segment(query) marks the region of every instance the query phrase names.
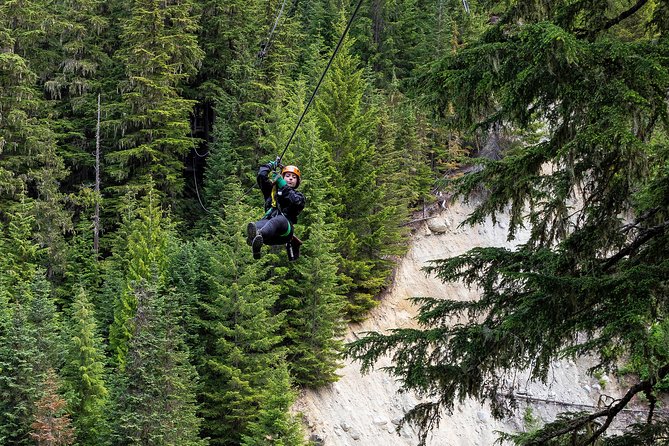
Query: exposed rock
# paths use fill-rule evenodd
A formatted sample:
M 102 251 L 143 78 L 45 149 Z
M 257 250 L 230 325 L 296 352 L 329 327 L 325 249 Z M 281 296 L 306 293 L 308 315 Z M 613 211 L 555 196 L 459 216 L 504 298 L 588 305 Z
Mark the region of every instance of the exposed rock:
M 432 233 L 438 234 L 442 234 L 448 231 L 449 227 L 447 220 L 440 218 L 427 219 L 427 223 L 428 227 Z
M 305 391 L 295 404 L 294 411 L 303 413 L 312 423 L 309 428 L 309 434 L 319 433 L 321 438 L 327 439 L 327 446 L 380 446 L 414 446 L 418 441 L 418 436 L 411 426 L 404 425 L 399 436 L 394 430 L 404 413 L 423 401 L 411 392 L 399 392 L 399 383 L 380 369 L 391 364 L 389 358 L 382 358 L 373 370 L 363 376 L 360 371 L 360 365 L 347 360 L 338 372 L 341 376 L 340 381 L 326 388 Z M 409 251 L 396 267 L 395 280 L 380 304 L 363 323 L 351 326 L 345 341 L 350 341 L 368 331 L 386 331 L 392 328 L 417 327 L 414 317 L 416 309 L 406 298 L 413 296 L 447 296 L 452 299 L 467 300 L 476 298 L 476 291 L 470 290 L 461 284 L 443 284 L 436 277 L 426 276 L 422 269 L 429 261 L 458 255 L 474 247 L 491 246 L 514 248 L 506 239 L 507 220 L 500 214 L 497 227 L 489 220 L 472 229 L 458 227 L 471 209 L 456 203 L 434 218 L 428 220 L 414 232 Z M 596 406 L 598 394 L 581 390 L 579 382 L 587 379 L 586 370 L 596 362 L 587 358 L 579 358 L 577 362 L 570 360 L 554 363 L 549 374 L 549 383 L 531 383 L 527 371 L 508 376 L 510 390 L 515 388 L 519 406 L 514 417 L 501 421 L 492 418 L 488 407 L 471 400 L 456 403 L 452 414 L 444 413 L 439 426 L 428 437 L 427 446 L 477 446 L 494 444 L 498 437 L 498 432 L 516 432 L 526 428 L 522 415 L 528 406 L 536 418 L 548 421 L 554 420 L 556 414 L 565 410 L 564 402 Z M 606 386 L 607 395 L 623 395 L 613 378 Z M 521 241 L 528 233 L 518 233 Z M 391 420 L 382 425 L 375 422 L 382 420 Z M 547 394 L 550 401 L 542 402 Z
M 383 426 L 387 424 L 387 420 L 385 419 L 380 418 L 376 417 L 378 418 L 374 418 L 373 423 L 374 425 L 379 426 Z

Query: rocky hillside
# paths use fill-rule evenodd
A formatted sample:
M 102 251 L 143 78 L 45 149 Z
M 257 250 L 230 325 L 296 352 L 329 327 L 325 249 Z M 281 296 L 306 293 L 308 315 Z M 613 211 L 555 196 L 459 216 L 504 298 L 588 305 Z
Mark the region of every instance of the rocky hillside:
M 398 392 L 399 385 L 380 369 L 386 364 L 379 363 L 377 370 L 362 376 L 358 364 L 346 362 L 340 372 L 341 379 L 330 387 L 316 391 L 305 391 L 295 406 L 295 410 L 302 413 L 309 434 L 316 443 L 329 446 L 360 446 L 415 445 L 418 441 L 416 432 L 406 426 L 396 433 L 397 423 L 405 412 L 419 401 L 414 394 Z M 526 374 L 519 373 L 509 384 L 509 391 L 515 393 L 520 403 L 515 417 L 504 422 L 493 420 L 488 407 L 470 400 L 458 405 L 452 414 L 444 414 L 439 427 L 428 441 L 428 445 L 451 446 L 472 446 L 491 445 L 496 441 L 498 431 L 512 432 L 532 428 L 533 424 L 552 420 L 557 412 L 568 410 L 587 410 L 621 393 L 618 383 L 606 376 L 591 377 L 585 372 L 591 363 L 587 357 L 575 361 L 564 361 L 553 364 L 548 383 L 533 383 L 528 381 Z M 506 239 L 507 222 L 502 218 L 495 226 L 490 221 L 475 227 L 459 227 L 470 208 L 456 203 L 420 225 L 414 232 L 408 253 L 397 266 L 393 286 L 366 322 L 350 326 L 346 340 L 352 340 L 366 331 L 384 331 L 391 328 L 413 326 L 415 309 L 406 299 L 412 296 L 447 296 L 460 299 L 473 299 L 475 292 L 457 284 L 444 284 L 433 277 L 428 277 L 420 270 L 429 260 L 458 255 L 475 246 L 511 246 Z M 643 411 L 629 411 L 624 415 L 626 419 L 643 417 Z

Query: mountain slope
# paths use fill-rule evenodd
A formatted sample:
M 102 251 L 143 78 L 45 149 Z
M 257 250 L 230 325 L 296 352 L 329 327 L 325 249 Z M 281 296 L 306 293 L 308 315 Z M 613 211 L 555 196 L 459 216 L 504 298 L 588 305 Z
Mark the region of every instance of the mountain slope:
M 295 411 L 301 412 L 310 435 L 318 444 L 340 446 L 416 445 L 419 439 L 410 426 L 404 426 L 398 435 L 395 430 L 399 420 L 408 409 L 420 401 L 414 394 L 398 393 L 399 385 L 380 369 L 389 362 L 386 358 L 372 373 L 361 375 L 358 364 L 347 361 L 339 372 L 341 379 L 327 388 L 304 392 L 294 407 Z M 406 299 L 413 296 L 447 296 L 464 300 L 476 298 L 476 293 L 459 284 L 444 284 L 434 277 L 428 277 L 420 270 L 430 260 L 458 255 L 476 246 L 514 246 L 506 240 L 507 219 L 500 215 L 496 226 L 491 221 L 472 227 L 458 227 L 471 209 L 466 205 L 455 203 L 421 224 L 414 231 L 408 253 L 397 265 L 393 284 L 366 321 L 349 327 L 347 341 L 353 340 L 361 333 L 415 325 L 413 318 L 416 309 Z M 521 373 L 509 384 L 509 391 L 514 393 L 519 403 L 515 418 L 502 421 L 493 420 L 487 407 L 469 399 L 456 407 L 452 415 L 445 414 L 438 429 L 434 429 L 429 445 L 463 446 L 493 445 L 499 431 L 517 431 L 531 428 L 533 423 L 552 420 L 558 412 L 583 410 L 596 406 L 601 397 L 604 402 L 608 396 L 618 397 L 621 393 L 617 383 L 605 376 L 591 377 L 585 372 L 592 363 L 587 357 L 576 361 L 562 361 L 552 366 L 550 383 L 528 383 L 527 374 Z M 625 422 L 643 418 L 643 411 L 630 411 L 625 414 Z M 517 238 L 522 241 L 527 234 L 519 233 Z

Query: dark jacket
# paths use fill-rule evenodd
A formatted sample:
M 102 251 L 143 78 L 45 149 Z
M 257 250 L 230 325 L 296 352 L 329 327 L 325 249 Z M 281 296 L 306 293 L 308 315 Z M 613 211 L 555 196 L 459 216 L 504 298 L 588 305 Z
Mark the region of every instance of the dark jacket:
M 279 213 L 283 214 L 292 224 L 296 224 L 298 215 L 305 208 L 305 199 L 304 195 L 287 185 L 277 190 L 276 198 L 278 209 L 274 209 L 265 216 L 271 218 Z M 265 199 L 265 210 L 268 211 L 272 208 L 272 189 L 274 185 L 269 178 L 271 170 L 270 165 L 264 165 L 259 168 L 257 177 L 257 181 Z

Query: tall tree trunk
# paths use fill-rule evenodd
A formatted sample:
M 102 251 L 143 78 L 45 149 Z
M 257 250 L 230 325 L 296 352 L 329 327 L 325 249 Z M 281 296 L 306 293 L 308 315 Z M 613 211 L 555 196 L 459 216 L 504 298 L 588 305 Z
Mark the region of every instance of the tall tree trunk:
M 96 257 L 99 252 L 99 243 L 100 221 L 100 120 L 101 116 L 100 95 L 98 93 L 97 112 L 96 139 L 95 166 L 95 198 L 94 231 L 94 250 Z

